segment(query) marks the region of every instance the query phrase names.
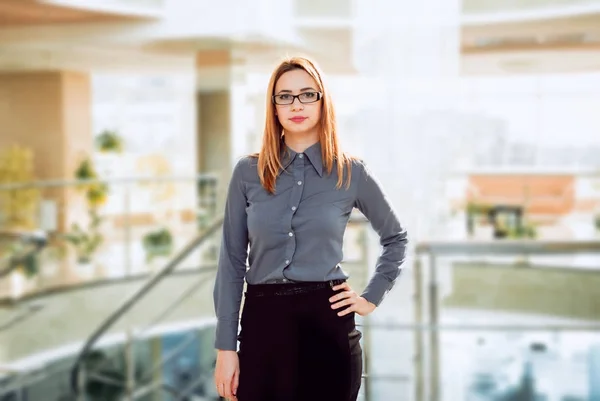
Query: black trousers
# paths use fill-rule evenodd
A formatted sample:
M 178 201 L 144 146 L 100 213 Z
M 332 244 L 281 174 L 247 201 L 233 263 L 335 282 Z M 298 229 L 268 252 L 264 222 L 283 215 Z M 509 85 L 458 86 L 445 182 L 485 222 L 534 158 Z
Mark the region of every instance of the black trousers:
M 237 394 L 239 401 L 356 401 L 361 384 L 362 364 L 362 351 L 359 341 L 362 335 L 355 327 L 354 312 L 342 317 L 336 315 L 340 310 L 332 310 L 329 298 L 336 293 L 331 287 L 339 282 L 249 285 L 246 293 L 241 323 L 239 358 L 240 362 L 240 380 Z

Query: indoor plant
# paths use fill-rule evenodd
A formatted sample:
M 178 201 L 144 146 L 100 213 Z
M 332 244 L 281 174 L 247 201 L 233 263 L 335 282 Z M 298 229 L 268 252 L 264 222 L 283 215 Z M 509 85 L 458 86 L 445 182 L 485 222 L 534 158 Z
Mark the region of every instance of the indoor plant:
M 39 209 L 39 190 L 35 188 L 21 188 L 19 189 L 12 189 L 0 190 L 0 227 L 7 229 L 34 229 L 36 226 L 36 216 Z M 29 149 L 16 145 L 0 150 L 0 184 L 23 183 L 33 182 L 35 180 L 34 173 L 33 153 Z
M 100 133 L 95 139 L 95 143 L 97 150 L 103 153 L 121 153 L 124 147 L 122 138 L 118 134 L 116 131 L 106 130 Z
M 143 238 L 142 242 L 146 255 L 146 260 L 149 264 L 155 257 L 162 256 L 169 256 L 173 250 L 173 237 L 170 231 L 166 228 L 162 228 L 155 231 L 147 233 Z

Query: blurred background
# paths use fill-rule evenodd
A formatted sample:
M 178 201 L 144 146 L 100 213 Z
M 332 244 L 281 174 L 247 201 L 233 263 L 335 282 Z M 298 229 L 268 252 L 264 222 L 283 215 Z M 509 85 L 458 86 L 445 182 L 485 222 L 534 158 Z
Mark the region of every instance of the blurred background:
M 411 235 L 409 255 L 398 283 L 375 314 L 360 320 L 365 363 L 360 400 L 465 401 L 600 401 L 600 0 L 589 0 L 167 0 L 0 0 L 0 401 L 218 400 L 212 378 L 215 362 L 212 293 L 220 237 L 222 208 L 232 167 L 241 156 L 259 150 L 265 107 L 265 91 L 272 68 L 285 55 L 310 55 L 322 66 L 337 108 L 339 134 L 347 151 L 364 159 L 379 178 Z M 379 250 L 378 238 L 359 212 L 352 216 L 346 236 L 343 265 L 358 292 L 372 273 Z

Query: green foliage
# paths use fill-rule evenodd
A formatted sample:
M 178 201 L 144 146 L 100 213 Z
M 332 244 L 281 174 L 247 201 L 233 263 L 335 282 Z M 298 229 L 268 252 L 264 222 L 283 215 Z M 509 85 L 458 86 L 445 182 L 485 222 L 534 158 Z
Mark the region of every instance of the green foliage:
M 116 131 L 105 130 L 101 134 L 97 136 L 95 141 L 96 147 L 100 152 L 107 153 L 112 152 L 117 153 L 121 153 L 123 150 L 123 141 Z
M 143 244 L 146 254 L 146 261 L 149 262 L 155 257 L 160 256 L 169 256 L 173 250 L 173 238 L 171 233 L 167 228 L 163 228 L 156 231 L 148 233 L 143 237 Z
M 109 189 L 107 184 L 100 182 L 92 182 L 79 185 L 79 189 L 85 191 L 85 197 L 88 207 L 88 212 L 89 222 L 86 228 L 77 223 L 73 223 L 69 232 L 63 235 L 64 240 L 70 244 L 75 248 L 77 259 L 79 263 L 87 263 L 91 262 L 93 255 L 104 242 L 104 238 L 100 231 L 103 220 L 98 211 L 99 207 L 107 201 Z M 92 161 L 88 157 L 80 163 L 75 172 L 75 178 L 79 180 L 98 180 L 98 175 Z
M 35 188 L 22 188 L 24 189 L 0 190 L 0 227 L 11 229 L 34 229 L 36 225 L 36 217 L 39 205 L 39 190 Z M 0 151 L 0 184 L 23 183 L 31 182 L 35 180 L 34 173 L 33 154 L 30 150 L 21 146 L 14 145 Z
M 38 256 L 31 247 L 20 242 L 16 241 L 9 244 L 8 246 L 0 248 L 0 254 L 3 258 L 8 260 L 10 266 L 23 273 L 26 277 L 31 278 L 38 274 L 40 270 L 40 262 Z
M 102 222 L 102 219 L 94 208 L 89 208 L 89 223 L 87 228 L 85 231 L 79 224 L 74 223 L 69 233 L 64 234 L 63 238 L 75 248 L 77 259 L 79 263 L 90 263 L 93 255 L 100 246 L 102 245 L 104 238 L 99 230 Z
M 467 205 L 466 209 L 467 213 L 472 215 L 477 214 L 485 214 L 489 213 L 492 208 L 492 206 L 490 205 L 477 203 L 473 202 L 469 202 Z
M 107 184 L 100 182 L 92 182 L 79 185 L 80 189 L 86 192 L 86 198 L 90 207 L 95 208 L 104 204 L 107 200 L 109 189 Z M 98 175 L 92 162 L 88 157 L 80 163 L 75 172 L 75 178 L 78 180 L 98 180 Z
M 526 238 L 533 239 L 537 238 L 537 229 L 535 225 L 530 223 L 525 223 L 521 226 L 508 230 L 507 234 L 508 238 L 515 239 L 519 239 Z
M 94 166 L 92 162 L 89 158 L 85 158 L 80 164 L 77 168 L 75 172 L 75 178 L 79 180 L 90 180 L 97 179 L 98 177 L 97 173 Z

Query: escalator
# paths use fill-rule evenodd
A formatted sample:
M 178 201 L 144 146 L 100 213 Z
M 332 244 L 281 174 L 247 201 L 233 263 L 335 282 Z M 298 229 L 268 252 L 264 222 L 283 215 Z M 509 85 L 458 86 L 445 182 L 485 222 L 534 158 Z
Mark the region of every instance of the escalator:
M 171 276 L 178 274 L 178 268 L 213 235 L 218 232 L 222 224 L 222 218 L 218 218 L 182 250 L 163 268 L 153 276 L 135 292 L 110 316 L 92 333 L 74 361 L 70 376 L 74 399 L 84 401 L 116 400 L 120 399 L 137 400 L 165 399 L 164 394 L 175 400 L 191 400 L 190 396 L 200 388 L 202 376 L 197 378 L 188 373 L 190 383 L 183 387 L 179 385 L 175 386 L 161 374 L 162 369 L 174 360 L 189 351 L 189 346 L 198 339 L 198 330 L 191 329 L 179 331 L 178 344 L 165 355 L 144 360 L 140 357 L 152 336 L 148 334 L 163 322 L 167 316 L 177 312 L 178 307 L 201 289 L 212 288 L 210 284 L 214 281 L 215 266 L 197 268 L 194 279 L 171 300 L 158 308 L 155 318 L 142 325 L 131 326 L 124 334 L 124 342 L 116 346 L 108 347 L 102 344 L 102 340 L 119 320 L 124 319 L 156 288 Z M 181 376 L 187 375 L 182 371 Z

